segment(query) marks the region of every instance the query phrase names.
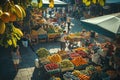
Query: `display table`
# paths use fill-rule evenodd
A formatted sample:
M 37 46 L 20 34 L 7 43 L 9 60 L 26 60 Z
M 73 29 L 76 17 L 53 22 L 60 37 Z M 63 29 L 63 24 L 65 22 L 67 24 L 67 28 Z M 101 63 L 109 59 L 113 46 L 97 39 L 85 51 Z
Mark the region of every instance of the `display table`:
M 60 33 L 48 33 L 48 41 L 53 41 L 57 38 L 60 37 Z

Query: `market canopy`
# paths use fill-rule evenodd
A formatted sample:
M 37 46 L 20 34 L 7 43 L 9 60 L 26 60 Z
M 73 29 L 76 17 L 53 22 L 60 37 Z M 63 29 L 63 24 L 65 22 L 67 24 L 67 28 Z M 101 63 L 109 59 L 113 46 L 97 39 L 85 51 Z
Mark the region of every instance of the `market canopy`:
M 86 27 L 87 29 L 91 29 L 96 31 L 101 34 L 105 35 L 109 37 L 115 37 L 116 34 L 120 34 L 120 13 L 114 13 L 116 14 L 111 14 L 98 17 L 88 19 L 82 20 L 81 21 L 82 25 Z
M 54 6 L 57 7 L 62 7 L 67 6 L 67 3 L 64 2 L 59 0 L 54 0 Z M 42 0 L 43 3 L 43 7 L 49 7 L 49 0 Z M 33 3 L 37 3 L 37 0 L 32 0 Z
M 106 3 L 120 3 L 120 0 L 106 0 Z

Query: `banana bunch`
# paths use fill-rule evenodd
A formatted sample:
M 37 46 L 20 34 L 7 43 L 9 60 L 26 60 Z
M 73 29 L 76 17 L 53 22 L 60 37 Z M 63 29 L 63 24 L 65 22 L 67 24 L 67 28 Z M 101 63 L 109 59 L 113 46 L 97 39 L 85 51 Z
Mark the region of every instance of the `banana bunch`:
M 38 8 L 40 8 L 44 5 L 43 4 L 42 0 L 38 0 Z
M 101 5 L 102 6 L 104 6 L 105 2 L 105 0 L 82 0 L 82 1 L 86 6 L 90 6 L 91 4 L 92 3 L 97 4 L 97 3 Z
M 2 36 L 1 34 L 0 41 L 0 45 L 3 46 L 7 47 L 10 46 L 16 47 L 17 45 L 17 41 L 19 41 L 23 35 L 22 31 L 18 28 L 17 28 L 12 24 L 8 25 L 7 24 L 6 31 Z
M 20 40 L 23 35 L 22 31 L 18 28 L 16 28 L 12 23 L 11 27 L 12 25 L 12 33 L 11 31 L 10 37 L 7 41 L 8 45 L 11 46 L 12 45 L 14 47 L 18 46 L 17 45 L 17 41 Z
M 3 14 L 2 15 L 0 10 L 0 16 L 2 17 L 0 18 L 3 22 L 7 23 L 12 21 L 12 22 L 17 20 L 23 20 L 24 17 L 26 17 L 26 13 L 23 7 L 21 6 L 20 5 L 14 4 L 14 2 L 13 1 L 10 2 L 9 0 L 6 2 L 5 7 L 3 7 Z M 7 14 L 4 14 L 4 12 L 7 13 Z M 10 14 L 8 15 L 8 14 Z M 7 19 L 7 20 L 6 20 Z
M 1 8 L 0 11 L 0 17 L 3 13 L 2 9 Z
M 84 2 L 86 6 L 90 6 L 91 2 L 90 0 L 83 0 L 83 4 Z
M 106 5 L 105 4 L 105 0 L 98 0 L 99 4 L 102 6 Z
M 49 0 L 49 8 L 54 8 L 54 0 Z
M 4 34 L 6 26 L 4 22 L 0 21 L 0 34 Z
M 18 37 L 22 37 L 23 35 L 22 31 L 18 28 L 16 28 L 13 24 L 13 33 L 18 35 Z
M 17 16 L 19 20 L 20 18 L 20 20 L 24 18 L 25 16 L 26 18 L 26 13 L 24 9 L 19 5 L 14 5 L 15 9 L 15 13 Z

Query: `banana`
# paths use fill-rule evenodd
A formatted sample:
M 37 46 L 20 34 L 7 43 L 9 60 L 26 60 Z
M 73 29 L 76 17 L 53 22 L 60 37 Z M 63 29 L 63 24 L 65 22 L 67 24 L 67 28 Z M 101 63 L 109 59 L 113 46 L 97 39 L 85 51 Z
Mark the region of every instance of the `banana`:
M 17 15 L 18 19 L 23 19 L 23 13 L 19 5 L 14 5 L 15 7 L 15 14 Z
M 19 37 L 22 37 L 23 35 L 22 31 L 18 28 L 15 28 L 15 32 L 17 33 Z
M 23 16 L 24 17 L 26 17 L 26 13 L 23 7 L 21 6 L 19 6 L 21 9 Z
M 18 34 L 14 33 L 12 35 L 18 40 L 20 40 L 20 36 L 19 38 Z
M 23 32 L 18 28 L 17 28 L 13 25 L 12 24 L 13 33 L 17 34 L 20 38 L 21 37 L 23 36 Z
M 83 2 L 84 3 L 85 3 L 89 0 L 82 0 Z
M 17 46 L 17 42 L 16 37 L 15 39 L 13 35 L 11 39 L 12 40 L 12 44 L 15 48 Z
M 3 13 L 3 12 L 0 8 L 0 17 Z
M 10 47 L 12 45 L 12 41 L 13 40 L 9 39 L 8 38 L 7 43 Z
M 49 0 L 49 7 L 52 8 L 54 7 L 54 0 Z
M 42 0 L 39 0 L 38 2 L 38 6 L 40 9 L 43 5 L 43 4 Z
M 0 34 L 3 34 L 5 31 L 6 27 L 5 23 L 1 21 L 0 24 Z

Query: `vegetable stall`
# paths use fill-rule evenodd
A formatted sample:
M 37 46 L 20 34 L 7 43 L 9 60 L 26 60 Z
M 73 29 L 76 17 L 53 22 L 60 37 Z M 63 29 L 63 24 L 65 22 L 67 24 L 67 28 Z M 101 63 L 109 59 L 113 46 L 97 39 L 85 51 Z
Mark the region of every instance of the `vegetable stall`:
M 110 73 L 109 74 L 110 70 L 108 70 L 104 71 L 103 69 L 104 67 L 98 64 L 96 64 L 90 61 L 88 54 L 87 48 L 81 47 L 79 48 L 74 49 L 71 51 L 59 51 L 55 53 L 50 53 L 47 49 L 43 48 L 39 48 L 37 51 L 39 62 L 39 68 L 40 68 L 44 69 L 45 75 L 47 74 L 49 79 L 52 80 L 71 80 L 69 79 L 76 80 L 94 80 L 100 78 L 101 80 L 103 80 L 101 79 L 110 80 L 111 77 L 115 77 L 115 75 L 114 75 Z

